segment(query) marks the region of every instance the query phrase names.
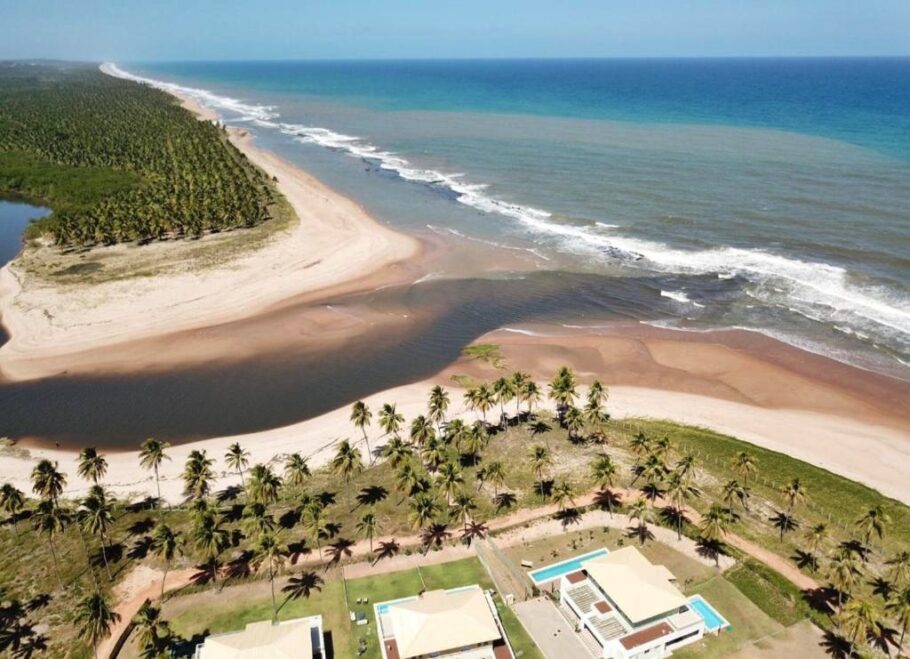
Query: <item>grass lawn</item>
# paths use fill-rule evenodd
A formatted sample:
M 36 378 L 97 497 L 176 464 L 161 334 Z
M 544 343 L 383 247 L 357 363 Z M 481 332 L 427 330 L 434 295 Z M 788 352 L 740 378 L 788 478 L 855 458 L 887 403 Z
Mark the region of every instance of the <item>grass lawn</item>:
M 693 588 L 692 592 L 700 594 L 731 623 L 732 628 L 721 632 L 716 636 L 708 634 L 702 641 L 674 652 L 674 656 L 683 657 L 696 657 L 703 659 L 726 657 L 742 646 L 756 640 L 781 631 L 784 627 L 766 614 L 724 577 L 717 576 Z
M 495 587 L 480 561 L 474 558 L 456 561 L 414 569 L 351 580 L 347 582 L 348 597 L 353 610 L 366 613 L 369 620 L 369 625 L 355 627 L 355 644 L 364 639 L 366 651 L 362 656 L 372 659 L 381 657 L 378 641 L 373 606 L 380 602 L 416 595 L 423 590 L 447 589 L 474 584 L 478 584 L 486 589 Z M 497 595 L 494 600 L 509 639 L 517 655 L 524 658 L 543 658 L 511 610 L 502 603 Z M 368 598 L 368 604 L 356 604 L 357 598 Z
M 181 650 L 188 649 L 206 635 L 241 630 L 246 624 L 271 618 L 272 606 L 268 581 L 258 581 L 226 588 L 220 592 L 209 590 L 169 599 L 163 607 L 163 616 L 169 620 L 175 633 L 187 641 Z M 335 657 L 351 657 L 356 655 L 356 642 L 352 634 L 346 611 L 342 581 L 339 575 L 324 575 L 325 581 L 321 590 L 314 592 L 309 599 L 290 600 L 280 609 L 279 618 L 285 620 L 319 614 L 323 615 L 323 627 L 330 635 Z M 280 592 L 282 581 L 276 581 L 276 589 L 280 603 L 283 598 Z

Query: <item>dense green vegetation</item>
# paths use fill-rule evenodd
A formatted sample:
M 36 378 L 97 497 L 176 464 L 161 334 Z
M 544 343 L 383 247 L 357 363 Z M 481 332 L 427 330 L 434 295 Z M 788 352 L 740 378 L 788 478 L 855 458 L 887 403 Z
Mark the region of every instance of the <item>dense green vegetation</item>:
M 256 225 L 270 218 L 273 194 L 268 178 L 228 141 L 223 128 L 197 119 L 163 91 L 104 75 L 93 66 L 32 65 L 0 63 L 0 194 L 17 195 L 51 206 L 55 212 L 33 224 L 29 236 L 48 233 L 57 244 L 87 246 L 190 236 Z
M 519 510 L 553 503 L 567 529 L 587 512 L 580 499 L 595 491 L 594 506 L 626 514 L 622 541 L 648 545 L 654 536 L 648 529 L 658 523 L 695 539 L 708 557 L 728 552 L 740 561 L 727 580 L 770 617 L 783 625 L 808 618 L 825 627 L 852 651 L 873 653 L 897 645 L 897 637 L 910 620 L 910 548 L 903 523 L 907 507 L 834 474 L 717 433 L 658 421 L 613 421 L 607 413 L 609 392 L 597 382 L 580 388 L 572 372 L 563 368 L 546 388 L 520 372 L 469 387 L 462 395 L 472 418 L 452 415 L 452 392 L 434 386 L 424 413 L 407 421 L 392 402 L 373 410 L 359 402 L 351 407 L 352 440 L 335 442 L 331 462 L 311 471 L 306 456 L 292 453 L 252 466 L 242 445 L 233 445 L 223 457 L 193 450 L 181 471 L 188 503 L 159 510 L 155 499 L 134 506 L 115 500 L 105 486 L 105 459 L 91 448 L 82 451 L 78 476 L 92 486 L 76 503 L 60 498 L 68 477 L 46 460 L 31 466 L 34 500 L 9 485 L 0 489 L 0 507 L 8 517 L 0 536 L 0 575 L 8 614 L 0 622 L 32 633 L 37 618 L 50 626 L 42 640 L 54 656 L 74 647 L 88 649 L 107 630 L 96 615 L 94 628 L 75 612 L 89 610 L 136 561 L 160 568 L 198 566 L 196 589 L 267 578 L 269 589 L 257 591 L 256 615 L 267 614 L 269 604 L 283 616 L 302 609 L 298 603 L 281 609 L 287 564 L 305 565 L 292 571 L 303 600 L 316 593 L 328 572 L 309 571 L 316 562 L 330 570 L 352 559 L 356 541 L 378 562 L 400 553 L 427 552 L 454 542 L 469 543 L 490 533 L 491 520 Z M 767 565 L 788 561 L 822 586 L 804 594 Z M 151 477 L 158 478 L 157 467 L 167 464 L 167 445 L 147 439 L 140 457 Z M 734 533 L 776 554 L 776 563 L 761 553 L 745 556 L 727 544 Z M 175 648 L 187 641 L 164 626 L 147 647 Z M 234 472 L 241 485 L 215 492 L 217 472 Z M 80 646 L 72 643 L 76 630 L 83 633 Z M 26 559 L 32 569 L 17 568 Z M 223 621 L 234 615 L 228 606 Z

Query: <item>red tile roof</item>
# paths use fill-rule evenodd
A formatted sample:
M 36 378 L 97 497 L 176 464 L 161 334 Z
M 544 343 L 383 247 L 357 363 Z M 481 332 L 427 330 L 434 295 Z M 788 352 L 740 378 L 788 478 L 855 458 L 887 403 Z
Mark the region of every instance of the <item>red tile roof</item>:
M 666 622 L 662 622 L 624 637 L 619 640 L 626 650 L 640 646 L 649 642 L 670 634 L 675 630 Z

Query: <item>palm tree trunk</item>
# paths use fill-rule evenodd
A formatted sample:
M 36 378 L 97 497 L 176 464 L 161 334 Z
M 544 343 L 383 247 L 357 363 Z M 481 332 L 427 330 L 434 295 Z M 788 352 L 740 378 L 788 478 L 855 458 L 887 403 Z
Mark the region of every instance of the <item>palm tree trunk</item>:
M 370 459 L 371 466 L 374 462 L 374 457 L 370 447 L 369 441 L 366 433 L 365 428 L 361 427 L 362 431 L 364 440 L 366 445 L 368 454 Z
M 273 606 L 273 620 L 276 621 L 277 619 L 277 607 L 275 595 L 274 582 L 274 575 L 273 568 L 271 560 L 269 560 L 269 574 L 270 578 L 271 594 Z
M 101 543 L 102 555 L 106 570 L 110 581 L 112 581 L 112 576 L 106 554 L 106 549 L 105 534 L 103 531 L 100 533 L 101 539 Z
M 165 592 L 166 579 L 169 569 L 169 561 L 166 561 L 162 581 L 160 594 L 160 598 L 163 602 L 164 591 Z

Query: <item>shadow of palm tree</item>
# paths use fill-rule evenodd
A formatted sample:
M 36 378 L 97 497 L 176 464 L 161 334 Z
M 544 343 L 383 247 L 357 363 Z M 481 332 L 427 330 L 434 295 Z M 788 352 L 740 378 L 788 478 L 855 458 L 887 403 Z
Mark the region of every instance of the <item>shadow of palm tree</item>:
M 152 546 L 152 537 L 145 535 L 134 543 L 127 552 L 127 557 L 132 560 L 141 560 L 146 558 Z
M 835 659 L 853 659 L 859 657 L 854 652 L 851 643 L 839 635 L 834 632 L 829 630 L 824 633 L 821 645 L 827 653 Z
M 351 547 L 355 544 L 352 540 L 341 538 L 334 542 L 326 549 L 330 557 L 330 561 L 326 564 L 326 570 L 331 565 L 337 565 L 345 558 L 352 556 L 352 552 Z
M 302 514 L 300 508 L 293 508 L 282 513 L 278 520 L 278 524 L 283 528 L 289 530 L 294 528 L 300 522 Z
M 497 513 L 507 509 L 513 508 L 517 502 L 517 496 L 511 492 L 500 492 L 493 498 Z
M 550 479 L 545 480 L 539 480 L 534 485 L 534 493 L 539 496 L 545 499 L 549 499 L 551 497 L 554 485 L 554 480 Z
M 696 552 L 701 556 L 710 560 L 714 560 L 716 565 L 718 565 L 720 556 L 726 556 L 728 553 L 725 543 L 719 540 L 715 540 L 704 538 L 699 538 L 696 544 Z
M 188 638 L 173 635 L 168 646 L 169 656 L 178 657 L 190 657 L 194 656 L 197 646 L 203 643 L 210 634 L 209 630 L 207 629 Z
M 398 554 L 400 550 L 400 545 L 394 538 L 393 540 L 380 542 L 377 548 L 374 552 L 375 555 L 374 566 L 379 560 L 392 558 Z
M 850 553 L 859 558 L 864 562 L 868 560 L 870 552 L 870 549 L 860 541 L 855 539 L 851 539 L 839 543 L 838 548 L 843 551 Z
M 335 503 L 337 498 L 336 492 L 324 491 L 314 496 L 320 503 L 324 508 Z
M 470 546 L 474 540 L 486 538 L 488 532 L 488 528 L 484 523 L 471 521 L 467 526 L 463 528 L 461 536 L 462 541 L 468 546 Z
M 229 524 L 238 522 L 242 520 L 244 511 L 244 504 L 236 503 L 225 508 L 221 514 L 221 519 L 224 523 Z
M 376 485 L 371 485 L 361 489 L 356 498 L 358 506 L 371 505 L 375 505 L 385 500 L 388 496 L 389 492 L 385 487 Z
M 615 492 L 609 489 L 602 489 L 597 492 L 594 497 L 594 504 L 601 510 L 612 510 L 614 513 L 620 511 L 622 507 L 622 497 Z
M 895 590 L 894 584 L 883 577 L 877 576 L 870 581 L 869 584 L 872 588 L 872 593 L 883 598 L 883 600 L 888 601 Z
M 243 490 L 240 486 L 233 485 L 225 488 L 219 491 L 215 494 L 215 498 L 218 503 L 224 503 L 237 500 Z
M 323 578 L 314 572 L 308 571 L 296 576 L 289 578 L 287 584 L 282 588 L 282 592 L 286 594 L 286 598 L 278 608 L 279 612 L 288 601 L 298 599 L 302 597 L 308 599 L 314 591 L 321 591 L 324 582 Z
M 627 527 L 625 535 L 629 538 L 637 540 L 642 545 L 649 540 L 653 540 L 655 536 L 648 526 L 644 525 L 634 525 Z
M 210 560 L 195 566 L 196 571 L 190 578 L 190 582 L 196 586 L 204 586 L 212 583 L 213 573 L 213 564 L 216 571 L 218 571 L 220 566 L 218 560 Z
M 25 605 L 26 608 L 30 613 L 41 609 L 47 606 L 52 600 L 52 596 L 47 593 L 39 593 L 30 598 Z
M 425 555 L 433 547 L 440 548 L 444 542 L 450 538 L 451 534 L 446 524 L 439 523 L 435 523 L 424 529 L 421 537 L 421 541 L 425 548 Z
M 575 507 L 569 507 L 555 513 L 553 518 L 560 521 L 560 523 L 564 531 L 571 525 L 580 523 L 582 515 L 579 509 Z
M 287 548 L 289 561 L 292 565 L 296 565 L 300 558 L 312 554 L 312 549 L 307 544 L 306 539 L 289 543 L 288 543 Z
M 333 539 L 339 535 L 343 527 L 342 523 L 332 522 L 327 522 L 323 527 L 320 536 L 326 539 Z
M 130 513 L 137 513 L 139 512 L 156 510 L 159 505 L 159 500 L 157 497 L 149 496 L 125 506 L 125 510 Z
M 684 510 L 679 509 L 674 506 L 666 506 L 660 509 L 659 514 L 660 519 L 667 525 L 671 527 L 675 530 L 680 525 L 684 526 L 691 521 Z
M 254 556 L 253 552 L 248 550 L 244 550 L 225 564 L 223 571 L 224 579 L 243 578 L 250 576 L 252 570 L 251 566 Z
M 808 569 L 814 572 L 818 571 L 819 565 L 817 557 L 810 552 L 800 549 L 796 549 L 791 559 L 801 569 Z
M 819 612 L 829 615 L 836 610 L 838 599 L 838 594 L 837 590 L 831 587 L 825 586 L 812 589 L 807 589 L 802 591 L 803 599 L 810 607 Z
M 154 527 L 156 522 L 150 517 L 147 517 L 136 521 L 128 527 L 126 531 L 129 536 L 145 535 Z

